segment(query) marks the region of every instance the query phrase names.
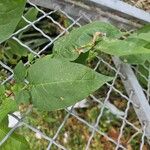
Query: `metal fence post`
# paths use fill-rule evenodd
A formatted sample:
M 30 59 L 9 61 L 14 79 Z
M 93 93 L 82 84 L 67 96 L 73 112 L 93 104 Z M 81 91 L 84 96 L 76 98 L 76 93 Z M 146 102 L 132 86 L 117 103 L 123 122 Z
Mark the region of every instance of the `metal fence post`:
M 114 63 L 117 68 L 120 67 L 120 72 L 127 78 L 125 79 L 122 78 L 122 81 L 126 90 L 128 94 L 129 95 L 132 90 L 134 94 L 133 95 L 131 101 L 133 105 L 133 107 L 139 119 L 142 126 L 143 126 L 143 129 L 146 124 L 145 133 L 146 131 L 146 135 L 150 140 L 150 106 L 142 89 L 142 88 L 139 83 L 133 71 L 130 66 L 130 65 L 122 63 L 119 58 L 115 57 L 113 57 L 113 59 Z

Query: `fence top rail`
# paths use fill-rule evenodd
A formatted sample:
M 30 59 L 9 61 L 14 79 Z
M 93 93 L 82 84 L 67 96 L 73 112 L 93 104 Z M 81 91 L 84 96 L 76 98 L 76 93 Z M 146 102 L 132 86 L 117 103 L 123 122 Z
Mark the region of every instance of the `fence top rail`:
M 141 21 L 148 22 L 150 22 L 150 13 L 146 12 L 145 11 L 130 5 L 131 4 L 128 4 L 120 0 L 104 0 L 106 1 L 102 0 L 88 0 L 88 1 L 96 4 L 96 5 L 98 4 L 102 7 L 107 7 L 105 8 L 111 9 L 122 13 L 119 14 L 123 16 L 126 15 L 128 17 L 132 17 L 137 19 Z
M 150 15 L 149 13 L 130 5 L 125 3 L 125 2 L 120 1 L 112 0 L 112 2 L 110 3 L 111 0 L 104 0 L 106 1 L 100 0 L 83 0 L 79 1 L 73 0 L 62 0 L 64 1 L 56 0 L 42 0 L 44 1 L 36 0 L 30 0 L 31 2 L 35 4 L 46 8 L 53 9 L 59 8 L 63 10 L 68 14 L 75 18 L 82 14 L 86 14 L 91 20 L 99 20 L 112 23 L 113 24 L 118 26 L 119 27 L 123 27 L 127 29 L 136 28 L 140 27 L 141 25 L 142 24 L 146 24 L 144 23 L 150 22 Z M 72 12 L 71 9 L 74 8 L 74 9 Z M 135 12 L 137 13 L 132 13 Z

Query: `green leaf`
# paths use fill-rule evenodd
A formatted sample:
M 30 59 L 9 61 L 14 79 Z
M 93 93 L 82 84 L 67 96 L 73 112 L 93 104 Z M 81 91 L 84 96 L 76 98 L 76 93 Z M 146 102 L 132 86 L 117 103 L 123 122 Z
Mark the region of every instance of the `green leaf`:
M 17 25 L 21 18 L 26 2 L 26 0 L 1 0 L 0 3 L 0 43 L 1 43 L 10 37 L 10 35 L 14 32 Z
M 108 54 L 115 56 L 121 57 L 124 61 L 125 62 L 131 63 L 133 64 L 142 63 L 146 61 L 146 60 L 150 58 L 150 49 L 143 46 L 147 44 L 142 42 L 141 42 L 138 40 L 131 41 L 119 40 L 112 40 L 106 39 L 101 42 L 97 44 L 95 48 L 98 50 L 96 51 L 101 51 Z M 142 56 L 141 58 L 139 57 Z
M 26 13 L 24 16 L 26 19 L 32 22 L 36 20 L 38 12 L 38 10 L 34 8 L 30 8 Z M 17 31 L 18 30 L 26 26 L 27 25 L 29 24 L 22 18 L 19 23 L 17 27 Z
M 123 56 L 120 57 L 120 58 L 123 62 L 135 65 L 139 64 L 143 64 L 146 60 L 149 60 L 150 56 L 150 54 L 146 55 L 148 54 L 137 54 L 135 55 L 134 53 L 133 55 Z
M 122 56 L 120 57 L 123 61 L 128 63 L 131 64 L 142 64 L 147 60 L 149 60 L 150 56 L 150 55 L 143 53 L 139 53 L 141 54 L 133 54 L 126 56 Z M 126 40 L 126 41 L 135 43 L 137 47 L 143 47 L 150 50 L 150 47 L 147 45 L 150 44 L 146 41 L 141 39 L 135 38 L 130 38 Z
M 29 144 L 28 143 L 24 137 L 18 134 L 13 133 L 0 148 L 2 150 L 30 150 Z M 1 123 L 0 126 L 0 141 L 7 135 L 10 129 L 8 129 L 6 124 L 2 123 L 4 124 Z
M 147 25 L 138 30 L 134 33 L 129 36 L 126 40 L 110 40 L 106 38 L 106 39 L 101 42 L 100 42 L 96 45 L 96 49 L 99 51 L 102 51 L 108 54 L 120 57 L 124 62 L 132 64 L 142 64 L 147 60 L 149 60 L 150 56 L 150 48 L 149 44 L 150 34 L 150 25 Z
M 87 67 L 80 64 L 73 63 L 66 61 L 57 59 L 53 59 L 48 56 L 47 57 L 40 59 L 28 69 L 28 76 L 27 78 L 30 83 L 30 89 L 33 106 L 34 104 L 38 109 L 43 110 L 48 110 L 48 111 L 65 108 L 66 107 L 72 105 L 86 97 L 93 92 L 102 86 L 106 82 L 111 80 L 112 78 L 102 75 Z
M 27 56 L 28 52 L 26 48 L 22 46 L 16 41 L 12 39 L 10 39 L 9 41 L 8 39 L 8 44 L 10 47 L 9 51 L 8 49 L 7 51 L 8 51 L 12 54 L 14 54 L 21 57 L 22 56 Z
M 22 62 L 21 60 L 16 66 L 14 70 L 14 77 L 17 83 L 18 82 L 21 83 L 19 82 L 24 82 L 24 80 L 26 76 L 26 69 L 23 63 Z
M 3 102 L 0 107 L 0 123 L 7 115 L 7 114 L 13 111 L 17 110 L 17 108 L 16 101 L 10 99 L 7 99 L 3 100 Z
M 18 104 L 25 103 L 25 104 L 30 102 L 29 99 L 30 101 L 30 96 L 29 92 L 25 89 L 23 90 L 18 91 L 15 95 L 15 99 Z
M 70 32 L 71 33 L 58 39 L 54 44 L 54 48 L 53 49 L 54 53 L 54 58 L 59 58 L 68 60 L 73 61 L 77 59 L 80 54 L 79 50 L 77 49 L 82 49 L 82 53 L 84 53 L 88 51 L 92 48 L 93 44 L 92 45 L 93 35 L 97 32 L 106 33 L 106 36 L 110 38 L 112 38 L 120 36 L 120 31 L 115 27 L 107 23 L 97 21 L 92 23 L 91 23 L 76 29 Z

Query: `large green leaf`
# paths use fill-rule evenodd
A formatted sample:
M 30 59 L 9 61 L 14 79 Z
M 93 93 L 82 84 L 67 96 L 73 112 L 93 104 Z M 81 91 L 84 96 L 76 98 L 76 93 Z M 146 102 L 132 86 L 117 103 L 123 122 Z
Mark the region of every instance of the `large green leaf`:
M 17 106 L 15 101 L 10 99 L 7 99 L 3 100 L 3 102 L 0 107 L 0 123 L 7 115 L 7 114 L 13 111 L 17 110 Z
M 93 48 L 95 48 L 99 51 L 102 51 L 108 54 L 120 57 L 124 62 L 132 64 L 141 64 L 145 62 L 145 61 L 150 59 L 150 45 L 149 47 L 150 41 L 150 26 L 148 25 L 145 26 L 138 30 L 134 33 L 129 36 L 126 40 L 121 40 L 115 39 L 111 40 L 107 38 L 103 38 L 103 41 L 98 42 L 96 46 Z
M 103 85 L 106 82 L 111 80 L 112 78 L 102 75 L 87 67 L 80 64 L 73 63 L 66 61 L 57 59 L 53 59 L 48 56 L 39 60 L 29 68 L 28 73 L 28 78 L 27 78 L 30 83 L 32 102 L 38 109 L 45 110 L 52 110 L 64 108 L 68 106 L 72 105 L 86 97 L 93 92 Z
M 30 150 L 29 144 L 28 143 L 24 137 L 18 134 L 13 133 L 6 141 L 1 147 L 0 145 L 0 149 L 3 150 Z M 0 126 L 0 141 L 7 135 L 10 129 L 7 128 L 7 124 L 5 123 L 1 123 Z
M 9 37 L 14 31 L 17 25 L 21 18 L 24 8 L 26 1 L 27 0 L 0 0 L 0 43 L 1 43 L 7 39 L 9 38 Z
M 110 38 L 112 38 L 120 36 L 120 31 L 115 27 L 107 23 L 97 21 L 92 23 L 91 23 L 76 29 L 70 32 L 71 33 L 67 35 L 60 38 L 54 43 L 54 47 L 53 49 L 54 53 L 54 57 L 57 58 L 66 59 L 72 61 L 76 59 L 77 59 L 80 54 L 79 50 L 83 52 L 84 53 L 91 49 L 92 48 L 92 44 L 93 36 L 96 32 L 106 33 L 106 36 Z
M 129 40 L 114 40 L 106 39 L 101 42 L 97 44 L 95 48 L 99 51 L 105 52 L 105 53 L 116 56 L 120 57 L 126 62 L 134 64 L 146 62 L 144 61 L 147 60 L 150 58 L 150 49 L 145 47 L 144 46 L 148 43 L 142 41 L 133 39 L 128 41 Z

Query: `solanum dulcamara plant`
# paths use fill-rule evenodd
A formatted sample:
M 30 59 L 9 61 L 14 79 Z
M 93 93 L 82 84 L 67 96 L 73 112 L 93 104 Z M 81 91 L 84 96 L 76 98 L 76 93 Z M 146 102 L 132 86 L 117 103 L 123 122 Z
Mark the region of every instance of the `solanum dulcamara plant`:
M 17 61 L 13 70 L 14 77 L 11 82 L 13 83 L 9 89 L 10 94 L 8 94 L 8 87 L 2 84 L 0 87 L 0 141 L 10 129 L 7 128 L 7 116 L 8 114 L 18 110 L 21 104 L 29 105 L 36 108 L 40 111 L 52 111 L 65 108 L 73 105 L 79 101 L 87 97 L 102 86 L 107 82 L 111 82 L 113 78 L 112 76 L 107 76 L 99 73 L 90 68 L 86 63 L 93 53 L 96 56 L 102 53 L 112 56 L 117 56 L 125 63 L 137 65 L 145 64 L 149 67 L 150 51 L 150 24 L 146 25 L 132 33 L 127 34 L 127 32 L 121 32 L 120 29 L 108 23 L 97 21 L 90 23 L 78 28 L 74 28 L 69 34 L 66 34 L 58 39 L 54 44 L 51 55 L 46 55 L 39 58 L 32 56 L 28 50 L 17 42 L 12 36 L 14 32 L 26 26 L 27 24 L 21 17 L 25 8 L 26 0 L 17 0 L 13 1 L 7 0 L 0 0 L 0 42 L 2 46 L 7 45 L 7 50 L 0 49 L 0 56 L 1 62 L 4 58 L 4 55 L 8 55 L 7 59 L 9 61 L 11 54 L 17 55 Z M 2 149 L 4 150 L 12 146 L 12 142 L 17 144 L 13 144 L 16 150 L 25 149 L 29 149 L 29 146 L 24 137 L 14 133 L 11 139 L 2 145 Z M 36 19 L 38 11 L 31 7 L 25 15 L 28 20 L 33 21 Z M 28 56 L 28 63 L 25 65 L 22 61 L 22 57 Z

